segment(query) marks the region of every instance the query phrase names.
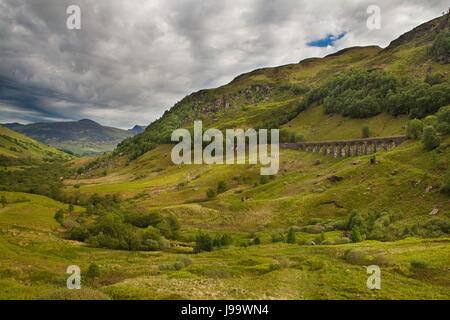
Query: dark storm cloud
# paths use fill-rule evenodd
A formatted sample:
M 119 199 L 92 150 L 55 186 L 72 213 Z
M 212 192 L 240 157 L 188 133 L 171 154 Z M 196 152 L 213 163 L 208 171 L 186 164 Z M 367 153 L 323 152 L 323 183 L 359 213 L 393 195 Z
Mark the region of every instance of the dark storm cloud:
M 128 128 L 135 124 L 148 124 L 185 95 L 202 88 L 223 85 L 239 74 L 261 67 L 292 63 L 311 56 L 322 56 L 348 46 L 377 44 L 384 47 L 393 39 L 416 25 L 438 16 L 446 7 L 446 1 L 358 1 L 243 0 L 239 1 L 161 0 L 144 1 L 100 0 L 0 0 L 0 122 L 54 120 L 74 120 L 90 118 L 104 124 Z M 82 12 L 82 30 L 67 30 L 66 25 L 66 8 L 71 4 L 80 5 Z M 382 11 L 382 29 L 369 31 L 366 26 L 368 5 L 378 5 Z M 331 34 L 338 35 L 347 32 L 346 36 L 335 41 L 335 47 L 309 47 L 307 43 L 322 39 Z

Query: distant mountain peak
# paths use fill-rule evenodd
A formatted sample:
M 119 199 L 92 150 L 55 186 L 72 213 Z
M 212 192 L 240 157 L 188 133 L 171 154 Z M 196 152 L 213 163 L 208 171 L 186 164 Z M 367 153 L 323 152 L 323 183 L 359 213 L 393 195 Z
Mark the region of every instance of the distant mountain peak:
M 98 123 L 92 120 L 88 119 L 81 119 L 83 120 L 79 120 L 78 122 L 83 123 L 87 123 L 99 125 Z
M 132 127 L 134 128 L 127 130 L 136 134 L 138 134 L 144 132 L 147 127 L 147 126 L 134 125 L 136 126 Z

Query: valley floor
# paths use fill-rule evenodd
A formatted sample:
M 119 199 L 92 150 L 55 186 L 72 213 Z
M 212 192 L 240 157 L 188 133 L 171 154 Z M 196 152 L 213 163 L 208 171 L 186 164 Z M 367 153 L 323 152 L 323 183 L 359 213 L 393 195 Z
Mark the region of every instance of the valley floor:
M 53 218 L 55 210 L 65 208 L 63 204 L 41 196 L 20 193 L 0 192 L 13 202 L 0 210 L 0 299 L 293 299 L 450 299 L 450 239 L 423 239 L 409 238 L 395 242 L 366 241 L 356 244 L 313 246 L 281 244 L 266 244 L 247 247 L 232 247 L 207 253 L 189 254 L 192 264 L 178 271 L 160 270 L 158 266 L 176 261 L 178 254 L 169 252 L 132 252 L 90 248 L 82 243 L 61 239 L 61 227 Z M 66 288 L 66 268 L 71 265 L 79 265 L 82 271 L 82 289 L 73 291 Z M 378 264 L 381 269 L 381 290 L 369 290 L 366 285 L 368 275 L 364 266 Z M 92 262 L 100 266 L 100 276 L 94 279 L 86 278 L 86 271 Z M 413 261 L 426 261 L 426 266 L 416 266 Z M 307 238 L 311 235 L 298 232 L 297 236 Z

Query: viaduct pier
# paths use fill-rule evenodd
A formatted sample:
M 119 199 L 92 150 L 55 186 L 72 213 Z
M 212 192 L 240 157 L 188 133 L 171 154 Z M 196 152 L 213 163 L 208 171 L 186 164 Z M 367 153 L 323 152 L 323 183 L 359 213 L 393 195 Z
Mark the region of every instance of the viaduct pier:
M 284 143 L 280 144 L 280 148 L 284 149 L 299 150 L 310 152 L 321 153 L 335 157 L 348 157 L 372 154 L 382 150 L 388 150 L 398 146 L 406 140 L 407 140 L 407 136 L 399 136 L 395 137 L 372 138 L 355 140 L 339 141 L 304 142 L 296 143 Z

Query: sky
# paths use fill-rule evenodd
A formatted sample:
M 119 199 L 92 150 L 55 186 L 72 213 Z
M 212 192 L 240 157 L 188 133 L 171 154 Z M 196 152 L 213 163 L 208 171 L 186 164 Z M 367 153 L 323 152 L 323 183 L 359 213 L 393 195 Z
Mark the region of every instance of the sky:
M 137 124 L 148 125 L 185 96 L 201 89 L 217 87 L 226 84 L 239 75 L 260 68 L 295 63 L 310 57 L 321 57 L 350 46 L 378 45 L 384 48 L 394 39 L 418 25 L 441 15 L 448 7 L 448 1 L 440 0 L 313 0 L 128 0 L 0 0 L 0 123 L 16 122 L 25 123 L 47 121 L 70 121 L 88 118 L 105 125 L 128 129 Z M 77 5 L 81 10 L 81 29 L 67 29 L 67 7 Z M 370 5 L 380 8 L 381 28 L 368 28 L 367 21 L 374 11 L 367 12 Z

